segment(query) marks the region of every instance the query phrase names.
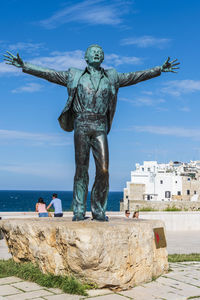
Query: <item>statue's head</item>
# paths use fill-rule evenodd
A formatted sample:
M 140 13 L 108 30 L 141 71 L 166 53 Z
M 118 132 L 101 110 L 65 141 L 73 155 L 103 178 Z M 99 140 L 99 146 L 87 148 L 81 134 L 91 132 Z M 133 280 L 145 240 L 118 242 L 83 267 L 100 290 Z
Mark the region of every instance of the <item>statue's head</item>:
M 85 53 L 85 59 L 88 65 L 95 66 L 100 66 L 104 59 L 104 53 L 102 47 L 96 44 L 93 44 L 88 47 Z

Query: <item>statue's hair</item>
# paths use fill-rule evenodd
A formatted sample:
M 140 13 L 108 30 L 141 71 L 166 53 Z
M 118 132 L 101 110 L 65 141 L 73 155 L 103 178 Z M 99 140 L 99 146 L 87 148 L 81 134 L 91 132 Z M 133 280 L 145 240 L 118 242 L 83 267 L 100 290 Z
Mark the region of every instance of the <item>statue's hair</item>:
M 87 59 L 88 51 L 89 53 L 90 48 L 95 47 L 97 47 L 101 49 L 103 53 L 103 58 L 104 56 L 104 52 L 102 47 L 97 44 L 94 44 L 90 45 L 87 49 L 85 53 L 85 59 Z

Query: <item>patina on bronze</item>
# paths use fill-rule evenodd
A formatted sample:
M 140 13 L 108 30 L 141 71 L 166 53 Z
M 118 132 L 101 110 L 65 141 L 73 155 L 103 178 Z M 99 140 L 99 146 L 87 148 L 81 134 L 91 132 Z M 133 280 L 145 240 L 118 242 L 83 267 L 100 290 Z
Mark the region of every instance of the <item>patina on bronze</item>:
M 167 59 L 163 65 L 143 71 L 124 73 L 119 73 L 114 69 L 105 70 L 100 66 L 104 59 L 104 53 L 102 48 L 98 45 L 90 45 L 86 51 L 85 56 L 87 67 L 84 71 L 75 68 L 71 68 L 67 71 L 58 71 L 34 65 L 23 61 L 19 55 L 15 56 L 11 53 L 7 51 L 4 59 L 6 63 L 21 68 L 26 73 L 43 78 L 51 82 L 67 87 L 69 98 L 58 120 L 62 129 L 66 131 L 74 131 L 75 157 L 76 167 L 76 171 L 74 179 L 73 198 L 73 210 L 74 214 L 73 221 L 77 221 L 84 220 L 86 209 L 86 200 L 88 192 L 88 186 L 89 178 L 88 173 L 90 149 L 92 149 L 96 167 L 96 172 L 95 181 L 91 193 L 91 207 L 93 219 L 101 221 L 109 221 L 105 213 L 109 188 L 109 172 L 108 174 L 109 160 L 107 136 L 110 130 L 115 111 L 117 99 L 117 95 L 119 88 L 135 84 L 139 82 L 159 76 L 163 72 L 172 72 L 176 73 L 178 62 L 174 60 L 170 62 L 170 58 Z

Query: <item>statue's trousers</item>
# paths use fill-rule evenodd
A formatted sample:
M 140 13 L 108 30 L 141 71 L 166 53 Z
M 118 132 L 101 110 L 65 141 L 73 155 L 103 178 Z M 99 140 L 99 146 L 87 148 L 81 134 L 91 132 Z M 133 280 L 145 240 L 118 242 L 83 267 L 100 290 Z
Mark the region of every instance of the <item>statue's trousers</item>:
M 109 172 L 108 174 L 109 159 L 107 135 L 107 126 L 105 118 L 95 119 L 90 118 L 90 119 L 80 117 L 75 120 L 74 142 L 75 148 L 75 155 L 76 171 L 74 179 L 73 206 L 74 215 L 81 216 L 85 216 L 86 208 L 86 202 L 88 190 L 89 177 L 88 172 L 89 164 L 90 148 L 93 154 L 96 167 L 96 172 L 95 181 L 92 188 L 91 195 L 91 208 L 92 214 L 94 218 L 105 218 L 105 213 L 107 204 L 107 200 L 109 188 Z

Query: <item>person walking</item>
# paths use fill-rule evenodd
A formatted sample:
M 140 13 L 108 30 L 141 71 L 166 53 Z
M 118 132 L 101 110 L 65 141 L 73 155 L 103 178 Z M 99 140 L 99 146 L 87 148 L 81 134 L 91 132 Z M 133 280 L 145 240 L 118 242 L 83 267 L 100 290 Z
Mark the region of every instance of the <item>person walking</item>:
M 53 204 L 54 210 L 54 217 L 63 217 L 62 207 L 62 203 L 60 199 L 59 199 L 57 194 L 55 192 L 52 196 L 52 200 L 49 205 L 48 204 L 47 211 Z

